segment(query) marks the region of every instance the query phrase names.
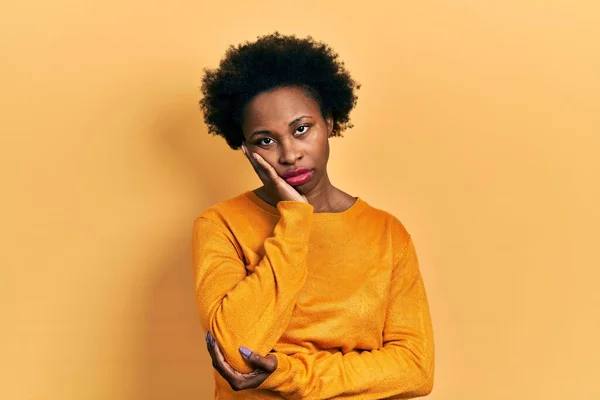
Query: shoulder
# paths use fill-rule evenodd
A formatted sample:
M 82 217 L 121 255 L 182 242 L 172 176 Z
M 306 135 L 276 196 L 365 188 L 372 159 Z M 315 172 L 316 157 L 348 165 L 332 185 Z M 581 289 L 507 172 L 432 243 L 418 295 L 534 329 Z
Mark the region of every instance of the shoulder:
M 212 205 L 203 210 L 195 219 L 195 224 L 202 222 L 211 223 L 220 227 L 225 228 L 230 225 L 233 221 L 244 218 L 244 216 L 247 216 L 251 209 L 251 203 L 247 197 L 245 192 Z
M 378 225 L 389 235 L 392 246 L 395 250 L 400 250 L 407 245 L 411 238 L 410 234 L 401 219 L 392 213 L 388 211 L 373 206 L 368 203 L 362 216 L 362 217 Z

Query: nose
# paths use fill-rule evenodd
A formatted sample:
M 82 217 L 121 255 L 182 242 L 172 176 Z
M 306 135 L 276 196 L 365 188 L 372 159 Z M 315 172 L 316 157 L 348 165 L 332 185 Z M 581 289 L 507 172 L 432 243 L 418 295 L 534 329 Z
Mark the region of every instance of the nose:
M 280 148 L 279 163 L 285 165 L 292 165 L 296 164 L 298 160 L 302 158 L 303 153 L 300 147 L 296 141 L 292 140 L 290 141 L 286 141 L 281 144 Z

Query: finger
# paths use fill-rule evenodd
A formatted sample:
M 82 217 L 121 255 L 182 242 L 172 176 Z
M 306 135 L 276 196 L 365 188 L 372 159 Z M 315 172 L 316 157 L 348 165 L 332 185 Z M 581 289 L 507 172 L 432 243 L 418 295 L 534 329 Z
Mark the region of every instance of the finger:
M 213 346 L 211 342 L 209 340 L 207 343 L 207 349 L 211 359 L 211 364 L 214 369 L 222 375 L 221 371 L 221 367 L 219 366 L 215 355 L 213 350 Z
M 262 368 L 266 371 L 270 373 L 275 371 L 277 369 L 278 365 L 278 360 L 276 356 L 272 354 L 269 354 L 265 357 L 264 358 L 265 368 Z
M 257 353 L 241 345 L 239 349 L 242 355 L 246 360 L 249 365 L 256 369 L 260 369 L 264 371 L 272 372 L 276 369 L 277 365 L 277 359 L 275 356 L 271 355 L 264 357 Z
M 261 371 L 256 374 L 252 376 L 247 378 L 244 382 L 244 386 L 248 388 L 257 388 L 270 376 L 271 372 L 267 372 Z M 254 370 L 257 371 L 259 370 Z
M 282 179 L 277 173 L 273 167 L 257 153 L 252 153 L 256 155 L 256 160 L 257 162 L 262 168 L 266 173 L 269 178 L 274 182 L 278 182 L 278 180 Z
M 231 365 L 226 361 L 222 352 L 216 341 L 213 347 L 214 355 L 217 363 L 226 375 L 232 378 L 241 376 L 242 374 L 231 367 Z
M 256 388 L 265 381 L 272 372 L 274 368 L 266 372 L 262 369 L 255 369 L 249 373 L 242 374 L 234 369 L 226 361 L 218 343 L 207 333 L 207 344 L 211 349 L 211 355 L 214 360 L 213 366 L 228 383 L 237 390 L 242 390 L 248 388 Z M 276 366 L 277 359 L 273 357 Z M 269 355 L 268 359 L 273 355 Z
M 205 339 L 208 352 L 211 357 L 212 359 L 213 357 L 212 351 L 211 349 L 210 334 L 208 331 L 205 336 Z
M 258 164 L 252 155 L 252 154 L 247 148 L 245 144 L 242 144 L 242 147 L 244 154 L 246 157 L 250 162 L 254 168 L 256 170 L 260 170 L 260 168 Z
M 217 371 L 222 376 L 226 379 L 230 377 L 229 373 L 226 369 L 224 365 L 224 356 L 219 357 L 217 353 L 218 346 L 216 342 L 212 336 L 207 332 L 207 347 L 212 360 L 212 365 Z
M 208 352 L 211 358 L 213 366 L 214 367 L 216 368 L 217 359 L 216 358 L 214 350 L 214 346 L 212 342 L 212 337 L 209 332 L 207 332 L 206 339 L 206 343 Z
M 254 157 L 253 158 L 252 154 L 255 154 L 250 152 L 245 145 L 246 144 L 242 144 L 242 149 L 244 153 L 244 154 L 251 164 L 256 173 L 261 177 L 261 180 L 267 179 L 268 175 L 264 169 L 260 167 L 258 163 Z

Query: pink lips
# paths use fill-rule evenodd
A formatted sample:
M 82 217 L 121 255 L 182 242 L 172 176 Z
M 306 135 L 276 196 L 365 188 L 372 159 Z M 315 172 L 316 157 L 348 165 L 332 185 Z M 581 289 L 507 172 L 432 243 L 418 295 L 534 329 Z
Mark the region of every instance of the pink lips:
M 300 175 L 307 173 L 311 171 L 311 169 L 307 168 L 297 168 L 297 169 L 289 171 L 286 172 L 281 175 L 284 179 L 287 178 Z
M 289 177 L 284 177 L 284 180 L 289 184 L 294 186 L 296 185 L 300 185 L 305 183 L 311 179 L 313 174 L 313 171 L 309 169 L 301 169 L 305 171 L 303 174 L 300 170 L 296 170 L 292 172 L 297 173 L 295 172 L 300 171 L 300 174 L 292 175 L 292 173 L 288 173 Z

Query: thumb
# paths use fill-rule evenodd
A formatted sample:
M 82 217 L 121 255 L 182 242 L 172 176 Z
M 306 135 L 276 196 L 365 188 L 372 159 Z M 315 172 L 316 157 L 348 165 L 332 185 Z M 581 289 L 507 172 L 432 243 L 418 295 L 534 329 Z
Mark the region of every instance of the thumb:
M 273 356 L 264 357 L 257 353 L 243 346 L 239 346 L 239 350 L 242 355 L 246 360 L 249 365 L 255 369 L 261 369 L 268 372 L 272 372 L 276 369 L 277 365 L 277 357 Z

